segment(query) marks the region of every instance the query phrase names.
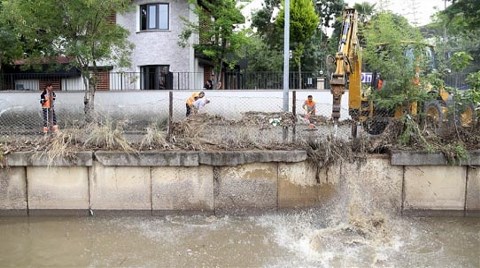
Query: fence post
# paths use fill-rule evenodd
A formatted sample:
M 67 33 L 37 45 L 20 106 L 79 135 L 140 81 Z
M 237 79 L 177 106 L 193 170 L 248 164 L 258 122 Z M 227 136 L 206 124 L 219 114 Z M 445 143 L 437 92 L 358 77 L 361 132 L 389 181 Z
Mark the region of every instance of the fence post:
M 173 90 L 170 90 L 169 93 L 169 112 L 168 121 L 167 136 L 167 140 L 170 141 L 171 141 L 172 129 L 173 125 L 172 121 L 173 115 Z
M 296 123 L 297 119 L 296 114 L 296 91 L 295 89 L 292 93 L 292 109 L 293 119 L 292 136 L 292 141 L 295 142 L 296 140 Z
M 123 77 L 123 73 L 120 73 L 120 90 L 123 91 L 123 79 L 124 81 Z

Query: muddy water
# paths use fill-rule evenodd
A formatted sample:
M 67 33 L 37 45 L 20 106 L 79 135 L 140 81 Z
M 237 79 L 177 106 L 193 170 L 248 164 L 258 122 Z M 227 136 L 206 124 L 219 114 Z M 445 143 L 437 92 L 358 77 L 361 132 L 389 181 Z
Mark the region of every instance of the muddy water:
M 17 267 L 38 266 L 103 267 L 107 266 L 178 267 L 204 266 L 211 267 L 353 267 L 480 267 L 480 218 L 421 218 L 373 216 L 367 219 L 358 219 L 344 223 L 317 210 L 298 212 L 250 217 L 180 216 L 152 217 L 101 217 L 79 218 L 46 217 L 0 218 L 0 267 L 11 266 Z
M 480 218 L 444 218 L 436 217 L 426 218 L 404 217 L 398 215 L 400 203 L 396 193 L 401 192 L 402 182 L 394 179 L 389 174 L 370 176 L 364 171 L 359 178 L 340 176 L 337 180 L 322 184 L 321 195 L 325 200 L 315 209 L 246 217 L 185 216 L 139 217 L 37 217 L 0 218 L 0 267 L 50 266 L 57 267 L 272 267 L 480 267 Z M 385 172 L 379 167 L 366 163 L 365 169 L 375 172 Z M 291 182 L 302 185 L 307 182 L 299 178 Z

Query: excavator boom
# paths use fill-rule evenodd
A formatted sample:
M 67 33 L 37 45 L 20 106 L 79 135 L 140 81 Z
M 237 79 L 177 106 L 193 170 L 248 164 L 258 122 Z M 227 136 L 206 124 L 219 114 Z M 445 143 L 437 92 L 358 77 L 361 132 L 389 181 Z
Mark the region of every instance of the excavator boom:
M 360 49 L 358 44 L 357 31 L 358 18 L 355 9 L 345 9 L 343 16 L 342 29 L 337 52 L 335 56 L 335 62 L 336 68 L 330 79 L 331 91 L 333 98 L 332 115 L 335 125 L 337 124 L 340 117 L 341 105 L 341 98 L 345 91 L 346 86 L 349 88 L 349 105 L 350 109 L 360 109 L 361 66 L 359 51 Z

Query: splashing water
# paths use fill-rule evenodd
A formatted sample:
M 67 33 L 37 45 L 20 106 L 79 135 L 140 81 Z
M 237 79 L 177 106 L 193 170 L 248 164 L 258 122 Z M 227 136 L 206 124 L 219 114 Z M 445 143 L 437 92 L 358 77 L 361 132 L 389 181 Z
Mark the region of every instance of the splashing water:
M 417 218 L 401 217 L 398 212 L 399 204 L 377 189 L 382 188 L 384 192 L 401 187 L 395 180 L 374 180 L 380 176 L 372 176 L 373 181 L 366 182 L 363 178 L 355 178 L 347 182 L 344 176 L 336 186 L 337 196 L 322 207 L 290 214 L 261 216 L 257 221 L 262 227 L 274 229 L 277 244 L 287 248 L 290 252 L 294 252 L 302 261 L 293 265 L 294 266 L 331 267 L 403 267 L 422 266 L 445 267 L 478 267 L 480 263 L 480 223 L 479 219 Z M 456 246 L 463 243 L 471 243 L 472 249 L 461 252 Z M 292 266 L 291 261 L 281 262 L 270 265 L 281 267 Z M 370 168 L 367 162 L 366 169 Z

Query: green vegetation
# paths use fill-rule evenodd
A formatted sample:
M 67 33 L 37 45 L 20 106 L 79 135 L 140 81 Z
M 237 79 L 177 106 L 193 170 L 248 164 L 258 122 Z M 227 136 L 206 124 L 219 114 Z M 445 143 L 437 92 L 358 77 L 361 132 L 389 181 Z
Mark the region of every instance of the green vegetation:
M 301 60 L 305 51 L 305 45 L 312 37 L 316 28 L 317 28 L 319 21 L 318 16 L 315 11 L 315 9 L 311 0 L 290 0 L 290 38 L 294 47 L 293 56 L 294 61 L 297 66 L 300 79 L 299 80 L 298 88 L 302 89 L 301 76 Z M 279 32 L 283 32 L 284 27 L 285 15 L 284 5 L 283 4 L 275 24 L 280 28 Z
M 373 97 L 378 105 L 389 109 L 393 109 L 401 105 L 408 107 L 409 103 L 424 98 L 426 95 L 425 85 L 415 85 L 412 80 L 416 74 L 416 68 L 425 69 L 428 63 L 426 58 L 420 56 L 425 48 L 425 42 L 418 30 L 409 24 L 405 18 L 387 12 L 383 12 L 374 16 L 364 30 L 365 45 L 363 56 L 366 66 L 366 71 L 375 71 L 381 73 L 381 77 L 386 81 L 386 86 L 380 91 L 375 91 Z M 425 80 L 425 73 L 418 73 L 420 81 Z M 409 52 L 409 57 L 405 54 Z
M 184 23 L 184 29 L 180 35 L 178 44 L 183 47 L 190 45 L 192 34 L 195 33 L 199 35 L 199 42 L 192 46 L 213 61 L 215 74 L 221 74 L 223 70 L 223 64 L 227 64 L 232 69 L 241 57 L 245 54 L 244 48 L 249 42 L 245 30 L 236 29 L 236 26 L 245 22 L 245 19 L 236 5 L 236 0 L 225 0 L 203 1 L 190 0 L 189 3 L 194 6 L 194 11 L 198 18 L 198 22 L 193 22 L 183 17 Z M 221 82 L 217 80 L 222 77 L 216 77 L 214 83 Z
M 51 58 L 62 56 L 75 60 L 71 63 L 81 71 L 86 89 L 84 98 L 86 121 L 89 122 L 93 120 L 94 104 L 94 99 L 97 86 L 99 69 L 97 64 L 100 62 L 121 67 L 129 65 L 132 46 L 127 39 L 129 32 L 125 29 L 109 20 L 112 14 L 126 12 L 132 7 L 130 0 L 78 0 L 74 1 L 52 0 L 46 0 L 38 1 L 34 0 L 8 1 L 3 0 L 1 18 L 14 32 L 15 36 L 20 36 L 24 48 L 26 59 L 33 63 L 41 58 Z

